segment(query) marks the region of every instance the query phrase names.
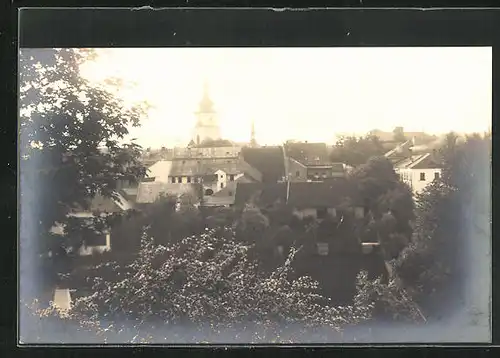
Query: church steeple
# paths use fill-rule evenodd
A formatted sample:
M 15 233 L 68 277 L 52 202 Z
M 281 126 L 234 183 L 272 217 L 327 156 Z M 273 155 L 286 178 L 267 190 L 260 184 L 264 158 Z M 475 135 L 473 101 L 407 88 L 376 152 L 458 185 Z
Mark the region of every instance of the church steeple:
M 197 145 L 201 144 L 205 140 L 220 140 L 220 130 L 216 112 L 212 101 L 209 94 L 209 89 L 208 82 L 205 80 L 203 88 L 203 95 L 199 105 L 198 109 L 195 113 L 197 119 L 192 137 L 193 142 Z
M 198 114 L 199 113 L 214 113 L 215 111 L 213 107 L 213 102 L 210 97 L 209 92 L 209 85 L 207 81 L 204 82 L 203 91 L 203 96 L 199 104 Z
M 250 143 L 251 147 L 256 147 L 257 145 L 256 139 L 255 136 L 255 129 L 254 120 L 252 120 L 251 125 L 251 136 Z

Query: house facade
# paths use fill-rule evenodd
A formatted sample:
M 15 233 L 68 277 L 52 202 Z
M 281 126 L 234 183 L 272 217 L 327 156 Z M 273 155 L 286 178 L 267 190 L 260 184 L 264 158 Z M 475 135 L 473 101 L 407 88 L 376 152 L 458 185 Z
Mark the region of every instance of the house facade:
M 330 161 L 327 147 L 325 143 L 298 143 L 294 142 L 285 144 L 285 160 L 288 180 L 292 182 L 309 182 L 316 181 L 320 182 L 326 180 L 345 177 L 346 173 L 345 167 L 343 163 L 334 163 Z
M 340 180 L 329 182 L 300 182 L 290 183 L 288 193 L 287 203 L 294 208 L 294 213 L 298 218 L 303 219 L 308 217 L 321 220 L 330 217 L 336 217 L 338 209 L 342 206 L 347 198 L 354 204 L 352 209 L 355 217 L 360 219 L 365 217 L 364 208 L 361 204 L 356 205 L 357 199 L 357 195 L 352 184 L 345 180 Z
M 97 195 L 91 200 L 89 209 L 85 210 L 80 208 L 75 208 L 68 213 L 68 217 L 82 221 L 83 227 L 88 222 L 97 217 L 103 217 L 115 213 L 133 209 L 135 206 L 132 201 L 119 192 L 115 192 L 116 198 L 105 197 L 101 195 Z M 94 253 L 103 253 L 112 250 L 112 240 L 110 227 L 98 233 L 87 231 L 82 234 L 83 245 L 77 250 L 77 254 L 81 256 L 91 255 Z M 64 225 L 60 223 L 56 223 L 50 230 L 52 234 L 63 236 L 67 234 Z
M 433 157 L 432 153 L 425 153 L 427 154 L 415 155 L 410 157 L 399 162 L 395 163 L 395 171 L 403 182 L 407 183 L 415 194 L 419 194 L 431 183 L 435 180 L 440 179 L 442 173 L 442 169 L 438 162 Z
M 437 158 L 436 149 L 419 153 L 414 153 L 415 141 L 413 138 L 401 144 L 384 155 L 388 159 L 393 163 L 395 171 L 401 180 L 409 185 L 415 195 L 422 192 L 422 190 L 435 180 L 441 178 L 442 166 L 439 159 Z
M 311 218 L 322 220 L 328 217 L 336 217 L 339 209 L 349 200 L 351 204 L 354 204 L 352 208 L 355 218 L 364 218 L 365 215 L 364 208 L 361 204 L 357 205 L 357 195 L 352 184 L 345 180 L 339 180 L 330 182 L 293 182 L 269 184 L 257 183 L 241 184 L 237 184 L 235 205 L 242 207 L 253 200 L 265 207 L 271 205 L 278 201 L 288 204 L 293 208 L 294 215 L 300 219 Z

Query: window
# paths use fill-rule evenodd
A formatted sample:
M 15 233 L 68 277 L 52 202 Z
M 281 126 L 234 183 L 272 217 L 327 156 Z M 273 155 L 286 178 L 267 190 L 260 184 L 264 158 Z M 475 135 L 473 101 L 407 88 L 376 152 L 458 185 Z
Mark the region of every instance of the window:
M 437 180 L 440 178 L 440 173 L 439 172 L 435 172 L 434 175 L 434 179 Z
M 222 175 L 220 175 L 220 178 L 223 179 L 225 177 Z
M 233 192 L 231 191 L 229 191 L 228 194 L 229 196 L 233 196 Z
M 420 175 L 420 181 L 425 181 L 426 180 L 425 177 L 425 172 L 421 172 Z
M 230 181 L 234 181 L 234 175 L 230 175 Z
M 171 177 L 171 182 L 174 183 L 175 183 L 175 177 Z
M 178 183 L 182 183 L 182 177 L 178 177 L 177 180 L 178 178 Z
M 191 178 L 189 175 L 187 178 L 187 183 L 191 183 Z
M 296 171 L 296 177 L 299 177 L 300 175 L 300 171 Z
M 213 195 L 213 190 L 211 189 L 206 189 L 205 191 L 205 195 L 208 196 L 209 196 Z
M 223 189 L 224 187 L 224 183 L 220 183 L 220 188 Z

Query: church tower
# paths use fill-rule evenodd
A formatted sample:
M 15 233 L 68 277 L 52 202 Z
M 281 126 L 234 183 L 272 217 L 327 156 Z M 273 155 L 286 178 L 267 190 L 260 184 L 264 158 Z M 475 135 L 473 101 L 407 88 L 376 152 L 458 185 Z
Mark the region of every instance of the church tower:
M 251 127 L 251 131 L 250 146 L 255 148 L 256 146 L 257 148 L 257 144 L 255 136 L 255 129 L 254 122 L 252 119 Z
M 205 140 L 220 140 L 220 129 L 216 113 L 214 109 L 212 100 L 210 98 L 208 85 L 205 81 L 203 96 L 199 104 L 198 110 L 195 114 L 197 118 L 195 126 L 192 140 L 197 146 Z

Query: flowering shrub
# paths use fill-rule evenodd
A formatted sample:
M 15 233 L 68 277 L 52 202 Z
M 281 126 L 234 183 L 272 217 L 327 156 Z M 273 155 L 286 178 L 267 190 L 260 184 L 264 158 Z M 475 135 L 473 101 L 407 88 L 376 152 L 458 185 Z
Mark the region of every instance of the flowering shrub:
M 141 339 L 151 342 L 192 342 L 211 341 L 224 332 L 232 332 L 232 341 L 244 339 L 248 342 L 265 342 L 304 341 L 311 333 L 319 330 L 325 334 L 331 334 L 341 330 L 344 325 L 359 323 L 370 318 L 373 305 L 370 296 L 361 292 L 356 296 L 353 306 L 341 307 L 331 307 L 328 299 L 317 294 L 318 284 L 308 277 L 290 278 L 292 260 L 298 249 L 292 248 L 286 262 L 271 274 L 265 274 L 258 269 L 257 263 L 249 258 L 248 253 L 251 246 L 235 241 L 233 230 L 227 229 L 232 235 L 217 235 L 215 230 L 208 230 L 200 235 L 188 237 L 178 243 L 163 246 L 155 244 L 153 239 L 144 234 L 141 249 L 136 259 L 125 267 L 114 266 L 114 278 L 89 277 L 94 294 L 76 300 L 71 313 L 72 317 L 92 322 L 100 322 L 102 327 L 108 326 L 116 337 L 107 339 L 125 342 Z M 134 337 L 122 334 L 127 330 L 135 332 Z M 177 338 L 172 332 L 177 330 Z
M 84 316 L 76 312 L 59 310 L 51 301 L 48 307 L 44 308 L 40 307 L 39 301 L 35 299 L 31 303 L 22 305 L 20 311 L 20 343 L 93 343 L 106 342 L 106 330 L 101 328 L 99 322 L 89 317 Z

